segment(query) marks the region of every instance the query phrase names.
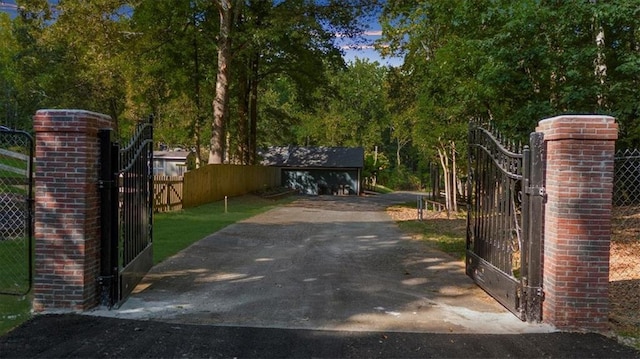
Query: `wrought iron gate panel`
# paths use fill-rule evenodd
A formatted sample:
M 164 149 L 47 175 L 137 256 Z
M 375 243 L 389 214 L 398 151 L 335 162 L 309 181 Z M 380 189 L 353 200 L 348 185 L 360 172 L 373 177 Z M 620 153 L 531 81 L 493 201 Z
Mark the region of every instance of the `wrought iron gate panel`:
M 0 294 L 23 295 L 30 291 L 32 284 L 32 258 L 33 224 L 33 138 L 28 132 L 11 130 L 0 126 Z
M 151 118 L 148 122 L 139 124 L 135 134 L 125 148 L 120 149 L 117 143 L 111 140 L 111 130 L 101 131 L 101 151 L 106 158 L 102 159 L 101 187 L 102 191 L 102 261 L 101 270 L 102 304 L 110 307 L 122 303 L 153 264 L 153 239 L 152 226 L 153 204 L 153 150 L 152 141 L 153 133 Z
M 151 121 L 138 125 L 136 133 L 127 146 L 120 150 L 119 162 L 120 166 L 118 171 L 121 182 L 119 194 L 119 214 L 120 234 L 118 242 L 121 249 L 119 262 L 121 299 L 126 298 L 144 275 L 153 266 L 152 245 L 153 182 L 153 168 L 152 126 Z
M 504 144 L 505 140 L 492 134 L 494 130 L 477 122 L 471 122 L 469 132 L 469 179 L 468 183 L 469 203 L 467 233 L 466 272 L 474 281 L 503 305 L 523 320 L 539 321 L 540 308 L 527 308 L 527 304 L 536 298 L 529 298 L 531 291 L 537 295 L 541 293 L 537 288 L 531 288 L 530 276 L 532 260 L 538 253 L 531 255 L 531 246 L 530 241 L 532 213 L 541 215 L 541 210 L 532 211 L 530 197 L 534 192 L 528 190 L 531 167 L 531 151 L 529 146 L 521 147 L 512 143 Z M 541 141 L 536 146 L 536 158 L 540 158 Z M 542 170 L 541 161 L 537 161 L 536 173 Z M 541 275 L 538 261 L 537 268 L 532 271 Z M 541 134 L 532 134 L 532 138 L 538 138 Z M 535 220 L 536 225 L 541 226 L 541 221 Z M 539 246 L 534 246 L 533 250 L 539 250 Z

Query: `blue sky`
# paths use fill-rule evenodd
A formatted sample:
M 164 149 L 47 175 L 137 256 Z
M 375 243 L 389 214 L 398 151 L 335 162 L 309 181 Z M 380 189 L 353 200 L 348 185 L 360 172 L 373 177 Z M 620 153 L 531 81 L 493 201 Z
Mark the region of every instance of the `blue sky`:
M 6 12 L 13 16 L 16 14 L 16 9 L 15 0 L 0 0 L 0 11 Z
M 376 24 L 371 24 L 370 29 L 365 32 L 364 37 L 364 43 L 355 43 L 347 39 L 338 39 L 338 43 L 344 52 L 344 57 L 347 62 L 353 61 L 357 58 L 363 59 L 367 59 L 371 62 L 376 61 L 383 65 L 396 66 L 400 66 L 403 62 L 403 58 L 399 57 L 395 57 L 383 58 L 375 49 L 373 45 L 381 36 L 381 31 Z

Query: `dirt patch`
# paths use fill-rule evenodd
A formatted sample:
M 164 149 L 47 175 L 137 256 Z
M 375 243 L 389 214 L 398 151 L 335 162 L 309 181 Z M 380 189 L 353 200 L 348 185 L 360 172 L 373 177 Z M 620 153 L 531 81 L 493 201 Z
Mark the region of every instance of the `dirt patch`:
M 386 209 L 387 214 L 396 222 L 413 221 L 419 220 L 419 214 L 417 208 L 411 208 L 400 206 L 391 206 Z M 448 216 L 446 211 L 438 211 L 424 210 L 423 213 L 423 220 L 434 219 L 447 219 L 451 217 Z
M 288 205 L 288 206 L 309 209 L 313 209 L 333 211 L 340 211 L 349 212 L 353 211 L 358 212 L 376 212 L 383 209 L 384 205 L 370 201 L 366 197 L 344 196 L 317 196 L 313 197 L 299 197 L 295 202 Z
M 640 221 L 640 213 L 629 216 L 623 216 L 619 212 L 614 212 L 613 232 L 610 256 L 610 320 L 617 332 L 626 331 L 640 331 L 640 244 L 639 235 L 640 227 L 636 221 Z M 447 221 L 447 212 L 423 211 L 423 221 L 438 220 L 438 232 L 454 232 L 464 236 L 464 229 L 455 221 Z M 418 209 L 399 206 L 393 206 L 386 209 L 386 213 L 396 222 L 418 222 Z
M 640 332 L 640 208 L 636 206 L 617 206 L 613 208 L 612 239 L 610 253 L 610 297 L 611 321 L 617 332 Z

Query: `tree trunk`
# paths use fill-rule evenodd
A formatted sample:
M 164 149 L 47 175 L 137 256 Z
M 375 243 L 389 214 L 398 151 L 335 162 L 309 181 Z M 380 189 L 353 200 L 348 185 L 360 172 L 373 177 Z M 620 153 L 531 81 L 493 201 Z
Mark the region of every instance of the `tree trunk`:
M 399 138 L 397 139 L 396 158 L 396 163 L 397 171 L 400 172 L 401 166 L 401 142 Z
M 241 159 L 242 164 L 250 164 L 249 159 L 249 154 L 250 150 L 249 145 L 249 106 L 250 88 L 247 68 L 246 63 L 242 63 L 238 75 L 238 81 L 239 85 L 238 92 L 238 148 L 239 156 Z
M 249 156 L 248 163 L 253 165 L 256 164 L 257 158 L 257 132 L 258 110 L 257 108 L 258 100 L 259 72 L 259 60 L 260 56 L 256 52 L 251 61 L 250 89 L 249 120 L 250 125 L 249 132 Z
M 450 176 L 449 161 L 445 145 L 441 143 L 439 147 L 437 148 L 440 161 L 443 170 L 445 190 L 445 204 L 447 211 L 448 218 L 449 217 L 451 209 L 450 183 Z
M 599 109 L 603 109 L 607 107 L 605 91 L 605 86 L 607 75 L 607 70 L 606 57 L 604 52 L 605 48 L 605 33 L 598 16 L 597 9 L 594 11 L 593 24 L 593 28 L 595 37 L 596 53 L 596 57 L 594 60 L 594 74 L 599 84 L 597 96 L 597 102 Z M 593 6 L 597 5 L 597 0 L 592 0 Z
M 209 164 L 220 164 L 224 162 L 224 150 L 226 126 L 227 118 L 229 81 L 230 71 L 229 67 L 231 54 L 231 39 L 230 35 L 232 26 L 232 17 L 231 0 L 217 0 L 220 20 L 220 29 L 218 41 L 218 65 L 216 83 L 216 91 L 213 103 L 213 109 L 214 117 L 212 125 L 212 135 L 210 143 Z
M 201 133 L 201 126 L 204 121 L 202 117 L 198 114 L 193 124 L 193 137 L 195 152 L 195 168 L 199 168 L 203 162 L 202 159 L 202 155 L 201 140 L 202 142 Z M 198 107 L 198 113 L 200 110 Z
M 451 183 L 451 192 L 452 209 L 455 214 L 458 210 L 457 205 L 457 185 L 456 174 L 457 170 L 456 161 L 456 146 L 454 141 L 451 141 L 451 156 L 452 160 Z
M 196 115 L 193 124 L 193 137 L 195 152 L 195 168 L 199 168 L 203 162 L 202 159 L 202 140 L 201 131 L 204 120 L 202 113 L 201 93 L 200 80 L 199 46 L 197 40 L 197 31 L 194 31 L 193 41 L 194 53 L 194 72 L 193 76 L 195 97 Z M 192 27 L 197 28 L 196 16 L 194 11 L 192 18 Z
M 378 146 L 376 146 L 378 145 L 374 146 L 374 167 L 377 166 L 378 156 Z

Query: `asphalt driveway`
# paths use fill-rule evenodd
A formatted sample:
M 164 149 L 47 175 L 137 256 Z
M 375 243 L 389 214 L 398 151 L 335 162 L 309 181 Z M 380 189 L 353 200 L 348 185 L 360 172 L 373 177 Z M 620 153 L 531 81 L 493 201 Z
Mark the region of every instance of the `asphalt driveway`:
M 293 203 L 237 223 L 207 237 L 153 268 L 123 306 L 115 310 L 98 309 L 84 314 L 40 315 L 0 339 L 0 357 L 399 357 L 561 357 L 572 358 L 595 357 L 640 358 L 640 353 L 599 334 L 561 333 L 546 325 L 523 323 L 487 295 L 465 276 L 463 263 L 403 234 L 382 209 L 391 204 L 415 200 L 415 195 L 409 192 L 373 197 L 327 197 L 301 198 Z

